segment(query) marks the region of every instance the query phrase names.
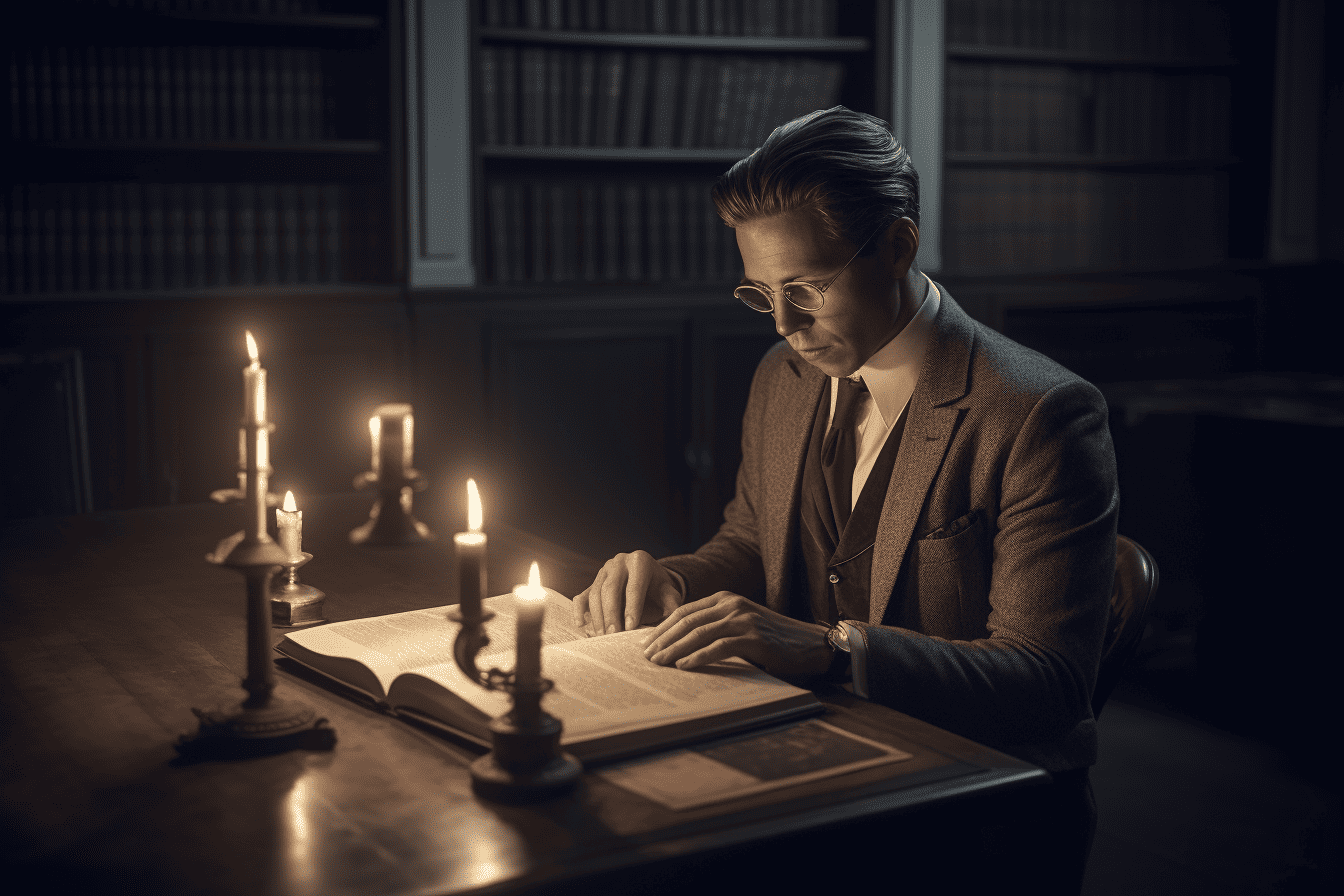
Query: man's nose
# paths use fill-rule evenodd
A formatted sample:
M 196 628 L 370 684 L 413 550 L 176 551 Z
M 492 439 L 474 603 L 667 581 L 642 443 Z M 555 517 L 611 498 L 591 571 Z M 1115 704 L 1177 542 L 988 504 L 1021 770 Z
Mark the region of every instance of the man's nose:
M 778 297 L 774 302 L 772 313 L 777 333 L 782 337 L 786 338 L 793 333 L 805 328 L 811 323 L 811 316 L 791 303 Z

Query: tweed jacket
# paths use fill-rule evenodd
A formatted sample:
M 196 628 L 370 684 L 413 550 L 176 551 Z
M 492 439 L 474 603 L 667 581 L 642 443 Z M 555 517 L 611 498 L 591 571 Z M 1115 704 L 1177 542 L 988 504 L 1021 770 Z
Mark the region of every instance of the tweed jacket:
M 873 550 L 867 624 L 861 624 L 868 651 L 868 688 L 872 699 L 1055 772 L 1092 765 L 1096 756 L 1096 729 L 1090 706 L 1106 626 L 1115 565 L 1118 488 L 1106 406 L 1098 390 L 1066 369 L 971 319 L 940 284 L 942 296 L 885 499 Z M 782 342 L 767 353 L 756 371 L 744 420 L 736 493 L 715 536 L 695 552 L 661 561 L 685 579 L 688 601 L 725 590 L 750 597 L 781 613 L 790 613 L 799 527 L 800 483 L 813 418 L 829 379 Z

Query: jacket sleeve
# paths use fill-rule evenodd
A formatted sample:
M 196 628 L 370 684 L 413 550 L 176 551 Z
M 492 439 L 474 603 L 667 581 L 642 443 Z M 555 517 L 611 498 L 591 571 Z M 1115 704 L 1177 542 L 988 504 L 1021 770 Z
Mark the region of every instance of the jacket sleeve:
M 988 555 L 989 572 L 987 637 L 961 641 L 931 636 L 905 628 L 862 625 L 868 656 L 868 689 L 873 700 L 1055 771 L 1095 762 L 1095 728 L 1090 703 L 1106 626 L 1115 565 L 1118 486 L 1105 402 L 1094 386 L 1075 379 L 1048 390 L 1031 408 L 1012 442 L 999 480 L 997 518 Z

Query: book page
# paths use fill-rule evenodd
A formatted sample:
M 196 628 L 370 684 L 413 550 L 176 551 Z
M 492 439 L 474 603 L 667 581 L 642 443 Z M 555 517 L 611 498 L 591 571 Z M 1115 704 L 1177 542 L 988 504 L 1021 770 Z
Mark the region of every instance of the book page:
M 342 622 L 290 633 L 285 639 L 323 656 L 353 659 L 368 667 L 381 686 L 380 698 L 386 695 L 394 679 L 402 673 L 432 669 L 447 664 L 457 671 L 452 656 L 459 625 L 447 618 L 454 605 Z M 512 668 L 515 642 L 516 620 L 513 594 L 487 598 L 482 605 L 497 615 L 485 625 L 490 642 L 477 657 L 477 666 L 485 670 L 493 666 Z M 547 605 L 542 634 L 543 645 L 560 644 L 584 638 L 581 630 L 571 624 L 571 601 L 547 589 Z M 447 686 L 456 691 L 468 681 L 458 672 L 459 681 Z M 328 673 L 341 677 L 333 668 Z M 279 649 L 284 652 L 284 640 Z
M 643 643 L 649 629 L 629 631 L 545 646 L 542 655 L 542 675 L 554 682 L 554 687 L 542 700 L 544 709 L 564 722 L 563 744 L 654 728 L 678 721 L 696 719 L 791 698 L 812 696 L 809 692 L 779 680 L 740 659 L 730 659 L 691 671 L 656 665 L 643 656 Z M 416 674 L 436 682 L 486 714 L 497 715 L 508 709 L 508 697 L 470 685 L 452 662 L 415 669 Z M 511 668 L 512 659 L 501 666 Z
M 912 754 L 842 730 L 821 720 L 809 720 L 779 728 L 724 739 L 600 768 L 595 773 L 619 786 L 675 810 L 690 809 L 816 780 L 878 765 L 908 760 Z

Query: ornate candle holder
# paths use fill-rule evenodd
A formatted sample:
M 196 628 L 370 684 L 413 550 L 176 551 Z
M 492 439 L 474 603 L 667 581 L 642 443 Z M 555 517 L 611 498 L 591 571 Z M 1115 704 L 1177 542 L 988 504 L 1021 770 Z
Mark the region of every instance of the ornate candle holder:
M 240 757 L 272 754 L 296 748 L 332 749 L 336 733 L 304 703 L 275 696 L 276 682 L 272 659 L 270 583 L 275 572 L 290 561 L 289 555 L 269 535 L 266 528 L 266 497 L 270 472 L 268 441 L 272 423 L 248 420 L 242 425 L 246 433 L 246 499 L 251 505 L 245 530 L 222 540 L 206 558 L 207 562 L 237 570 L 244 576 L 246 587 L 247 674 L 241 683 L 248 696 L 238 705 L 222 709 L 192 709 L 200 722 L 197 734 L 182 737 L 175 746 L 184 760 Z
M 520 686 L 515 673 L 494 668 L 483 672 L 476 668 L 476 655 L 490 642 L 483 626 L 495 614 L 483 609 L 475 619 L 465 619 L 458 609 L 449 611 L 449 618 L 462 626 L 454 644 L 454 660 L 467 677 L 488 690 L 503 690 L 514 698 L 511 711 L 491 722 L 493 750 L 473 762 L 470 768 L 474 788 L 481 796 L 502 802 L 530 802 L 559 795 L 573 787 L 583 771 L 580 761 L 559 749 L 563 723 L 540 707 L 541 697 L 554 686 L 552 681 L 542 678 L 533 686 Z
M 324 592 L 298 581 L 297 570 L 312 560 L 312 554 L 302 551 L 298 557 L 291 557 L 280 564 L 282 584 L 272 589 L 270 602 L 272 623 L 280 626 L 297 627 L 326 622 L 323 616 Z
M 435 535 L 426 525 L 411 515 L 412 492 L 423 491 L 429 483 L 420 471 L 413 469 L 390 471 L 385 468 L 381 472 L 367 471 L 354 477 L 354 487 L 358 490 L 377 486 L 377 497 L 371 509 L 369 520 L 349 533 L 351 543 L 386 545 L 413 544 L 434 540 Z

